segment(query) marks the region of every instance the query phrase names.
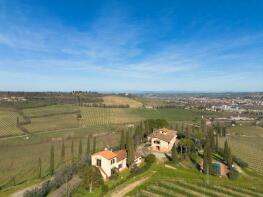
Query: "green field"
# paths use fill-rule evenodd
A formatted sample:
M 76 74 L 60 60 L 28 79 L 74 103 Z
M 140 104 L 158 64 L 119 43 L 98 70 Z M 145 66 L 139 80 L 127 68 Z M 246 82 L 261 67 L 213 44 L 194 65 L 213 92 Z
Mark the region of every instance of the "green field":
M 197 171 L 196 170 L 186 169 L 180 167 L 176 167 L 176 169 L 171 169 L 166 167 L 162 164 L 159 164 L 151 170 L 156 172 L 147 182 L 141 185 L 128 194 L 127 196 L 170 196 L 168 197 L 177 196 L 182 196 L 199 197 L 204 196 L 219 197 L 223 196 L 244 197 L 248 197 L 252 196 L 263 197 L 263 181 L 262 177 L 258 178 L 256 177 L 250 176 L 246 178 L 242 177 L 238 180 L 234 181 L 229 180 L 226 178 L 221 178 L 212 176 L 208 177 Z
M 228 128 L 229 135 L 225 138 L 220 138 L 219 143 L 220 141 L 221 147 L 223 147 L 224 141 L 227 139 L 231 147 L 231 149 L 232 153 L 238 157 L 239 157 L 248 163 L 250 168 L 263 175 L 263 128 L 258 127 L 254 126 L 240 126 L 236 127 L 233 127 L 229 129 Z

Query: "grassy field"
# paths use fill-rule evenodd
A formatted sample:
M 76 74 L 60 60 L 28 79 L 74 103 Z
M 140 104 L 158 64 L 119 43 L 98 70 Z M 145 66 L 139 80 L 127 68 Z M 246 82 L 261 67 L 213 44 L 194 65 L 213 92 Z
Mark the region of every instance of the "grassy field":
M 248 163 L 250 168 L 251 168 L 262 175 L 263 175 L 263 128 L 258 127 L 254 126 L 240 126 L 236 127 L 233 127 L 229 129 L 228 128 L 229 135 L 225 138 L 220 138 L 219 142 L 222 147 L 223 147 L 224 141 L 227 139 L 231 147 L 231 150 L 233 154 L 239 157 Z
M 262 177 L 258 178 L 256 177 L 250 176 L 246 178 L 242 177 L 238 180 L 234 181 L 231 181 L 226 178 L 221 178 L 212 176 L 208 177 L 195 170 L 186 169 L 179 167 L 175 169 L 166 168 L 163 164 L 157 164 L 152 171 L 157 171 L 147 182 L 141 185 L 128 194 L 127 196 L 181 196 L 199 197 L 203 196 L 220 197 L 224 196 L 245 197 L 253 196 L 262 197 L 263 195 L 263 188 L 262 190 L 263 181 Z
M 104 96 L 103 99 L 103 103 L 107 105 L 127 105 L 127 104 L 132 108 L 138 108 L 143 106 L 144 105 L 140 102 L 130 98 L 121 96 Z

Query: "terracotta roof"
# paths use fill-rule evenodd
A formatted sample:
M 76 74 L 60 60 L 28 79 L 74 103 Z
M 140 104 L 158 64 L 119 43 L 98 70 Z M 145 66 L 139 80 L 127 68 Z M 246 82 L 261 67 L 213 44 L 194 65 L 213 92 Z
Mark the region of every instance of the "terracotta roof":
M 94 154 L 95 155 L 99 155 L 109 160 L 110 160 L 116 157 L 117 156 L 116 153 L 109 150 L 103 150 L 105 151 L 101 151 Z
M 110 160 L 116 157 L 118 162 L 119 161 L 120 161 L 126 158 L 127 158 L 127 154 L 126 150 L 120 150 L 112 152 L 113 151 L 107 150 L 103 150 L 105 151 L 101 151 L 94 154 L 95 155 L 99 155 L 109 160 Z M 141 154 L 137 152 L 134 152 L 134 159 L 136 159 L 142 156 L 141 155 Z
M 157 138 L 161 140 L 166 142 L 170 142 L 175 136 L 176 138 L 177 132 L 177 131 L 166 129 L 168 128 L 163 128 L 156 130 L 148 136 L 151 138 Z
M 116 154 L 117 160 L 118 161 L 120 161 L 126 158 L 127 157 L 127 153 L 126 150 L 121 150 L 113 152 Z
M 103 150 L 105 151 L 101 151 L 94 154 L 95 155 L 99 155 L 109 160 L 110 160 L 116 157 L 118 161 L 125 159 L 127 156 L 127 154 L 125 150 L 120 150 L 112 152 L 113 151 L 107 150 Z

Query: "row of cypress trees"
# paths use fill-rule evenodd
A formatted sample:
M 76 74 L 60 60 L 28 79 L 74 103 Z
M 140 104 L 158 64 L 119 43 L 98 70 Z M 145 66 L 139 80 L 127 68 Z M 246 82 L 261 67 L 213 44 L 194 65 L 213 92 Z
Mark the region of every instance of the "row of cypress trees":
M 219 134 L 218 130 L 214 130 L 211 126 L 211 128 L 208 128 L 207 131 L 205 140 L 204 144 L 203 163 L 203 169 L 205 174 L 212 174 L 213 172 L 212 165 L 212 161 L 213 153 L 220 153 L 218 142 Z M 226 139 L 224 146 L 223 154 L 223 158 L 224 162 L 228 165 L 229 169 L 232 167 L 232 162 L 233 164 L 231 150 L 229 146 L 228 147 L 228 142 Z
M 96 137 L 92 137 L 90 134 L 87 139 L 86 146 L 86 148 L 85 159 L 90 160 L 91 154 L 95 153 L 96 151 Z M 71 145 L 71 149 L 70 147 L 71 153 L 71 163 L 73 163 L 76 161 L 80 161 L 83 157 L 83 147 L 81 138 L 79 141 L 78 148 L 78 153 L 77 160 L 76 160 L 74 148 L 74 141 L 72 138 Z M 52 175 L 54 174 L 55 166 L 55 154 L 54 145 L 52 142 L 50 150 L 50 159 L 49 170 L 49 174 Z M 62 140 L 61 153 L 60 160 L 60 164 L 64 164 L 66 161 L 66 155 L 65 144 L 64 140 Z M 38 163 L 38 170 L 37 177 L 40 178 L 42 177 L 42 161 L 40 157 L 39 156 Z M 91 144 L 91 140 L 93 140 L 92 142 Z M 92 144 L 92 148 L 91 146 Z

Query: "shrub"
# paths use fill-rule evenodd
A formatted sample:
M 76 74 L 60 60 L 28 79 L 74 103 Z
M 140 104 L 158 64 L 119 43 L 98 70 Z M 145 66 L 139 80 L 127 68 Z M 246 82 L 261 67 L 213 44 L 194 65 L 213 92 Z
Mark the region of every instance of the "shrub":
M 119 173 L 118 169 L 116 168 L 111 169 L 113 170 L 113 173 L 111 177 L 109 178 L 113 180 L 114 180 L 118 179 Z
M 80 176 L 83 180 L 84 184 L 86 188 L 92 190 L 92 188 L 94 188 L 103 184 L 104 184 L 102 175 L 101 174 L 98 168 L 94 166 L 89 166 L 85 165 L 84 167 L 83 165 L 79 173 Z
M 76 165 L 71 165 L 73 166 L 66 166 L 65 168 L 65 166 L 58 170 L 57 171 L 55 174 L 54 182 L 55 186 L 56 187 L 58 188 L 59 187 L 66 182 L 70 180 L 77 171 Z
M 109 191 L 109 187 L 107 185 L 103 184 L 101 188 L 103 194 L 107 193 Z
M 51 191 L 54 186 L 54 182 L 52 181 L 48 181 L 44 182 L 41 186 L 42 187 L 36 188 L 32 189 L 34 190 L 26 191 L 23 196 L 24 197 L 43 197 L 47 196 L 47 194 Z
M 145 157 L 145 161 L 147 165 L 150 165 L 156 161 L 156 156 L 152 154 L 149 154 L 149 155 Z
M 239 177 L 239 173 L 236 169 L 232 168 L 231 168 L 228 174 L 229 179 L 234 180 L 238 179 Z
M 233 156 L 233 161 L 239 165 L 239 166 L 243 168 L 247 168 L 248 167 L 248 163 L 239 158 L 235 156 Z
M 137 165 L 133 165 L 131 169 L 130 170 L 131 173 L 137 173 L 141 171 L 141 167 L 140 169 Z
M 56 188 L 58 188 L 66 182 L 70 180 L 72 177 L 77 171 L 77 165 L 73 165 L 69 166 L 65 166 L 57 170 L 57 172 L 56 172 L 53 180 L 51 181 L 47 181 L 42 184 L 41 187 L 35 188 L 32 190 L 25 192 L 26 193 L 22 196 L 25 197 L 42 197 L 47 196 L 49 192 Z

